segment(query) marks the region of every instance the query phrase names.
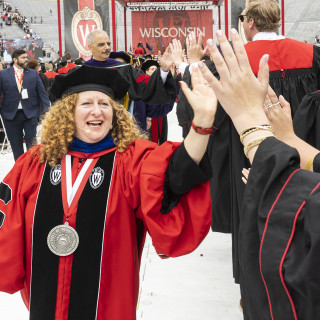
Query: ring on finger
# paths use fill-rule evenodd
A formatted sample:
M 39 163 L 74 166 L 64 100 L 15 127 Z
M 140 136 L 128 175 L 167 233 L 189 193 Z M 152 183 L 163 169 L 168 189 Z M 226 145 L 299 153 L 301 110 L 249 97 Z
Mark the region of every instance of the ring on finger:
M 273 106 L 275 106 L 280 105 L 281 107 L 281 105 L 279 101 L 278 102 L 272 105 Z
M 271 103 L 270 103 L 267 105 L 267 109 L 269 109 L 273 107 L 274 105 Z

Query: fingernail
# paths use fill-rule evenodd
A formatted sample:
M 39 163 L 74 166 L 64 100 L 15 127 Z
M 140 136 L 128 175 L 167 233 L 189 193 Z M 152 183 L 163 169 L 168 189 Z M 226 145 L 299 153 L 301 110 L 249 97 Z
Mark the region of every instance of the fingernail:
M 182 82 L 180 81 L 178 82 L 181 87 L 182 83 Z
M 266 59 L 267 63 L 269 59 L 269 55 L 267 55 Z
M 235 35 L 236 33 L 237 35 L 237 30 L 234 28 L 232 28 L 231 31 L 231 33 Z
M 208 39 L 207 42 L 208 46 L 211 46 L 209 47 L 213 46 L 213 42 L 212 39 Z
M 199 68 L 203 68 L 203 66 L 204 66 L 202 62 L 198 62 L 198 64 Z
M 217 34 L 218 37 L 221 37 L 222 35 L 222 31 L 221 30 L 217 30 L 216 34 Z

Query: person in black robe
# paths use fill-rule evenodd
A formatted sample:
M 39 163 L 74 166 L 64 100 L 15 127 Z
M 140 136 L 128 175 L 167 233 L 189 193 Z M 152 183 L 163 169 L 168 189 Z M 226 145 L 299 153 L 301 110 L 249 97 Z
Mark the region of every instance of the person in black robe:
M 319 124 L 320 118 L 320 90 L 310 93 L 304 97 L 295 114 L 293 121 L 294 130 L 296 135 L 316 148 L 320 150 L 320 128 Z
M 257 77 L 259 66 L 259 62 L 263 54 L 269 54 L 269 84 L 278 96 L 282 95 L 291 105 L 292 115 L 294 116 L 304 96 L 320 88 L 320 47 L 279 36 L 275 33 L 280 23 L 280 11 L 279 4 L 274 0 L 255 0 L 249 2 L 242 16 L 244 31 L 249 42 L 244 46 L 253 72 Z M 208 150 L 213 168 L 213 175 L 211 183 L 212 215 L 212 230 L 220 232 L 232 231 L 232 239 L 233 273 L 236 283 L 240 282 L 238 250 L 238 238 L 240 219 L 239 214 L 243 198 L 244 186 L 241 180 L 242 168 L 246 168 L 251 165 L 245 156 L 235 128 L 228 114 L 218 105 L 214 126 L 218 128 L 210 142 Z M 190 109 L 188 105 L 180 107 L 178 103 L 185 103 L 182 92 L 180 92 L 177 108 Z M 217 76 L 217 71 L 213 65 L 212 73 Z
M 293 319 L 317 319 L 320 311 L 320 274 L 318 267 L 319 254 L 317 249 L 320 243 L 319 229 L 320 225 L 319 211 L 320 207 L 320 175 L 315 172 L 320 172 L 320 152 L 293 134 L 293 128 L 288 136 L 281 127 L 279 119 L 285 119 L 285 127 L 291 126 L 288 116 L 288 103 L 282 96 L 279 100 L 271 97 L 264 113 L 263 107 L 269 81 L 268 55 L 263 56 L 260 62 L 258 79 L 253 74 L 241 40 L 236 30 L 232 29 L 231 36 L 235 50 L 235 54 L 221 30 L 217 32 L 218 40 L 222 49 L 223 57 L 211 40 L 208 40 L 210 54 L 220 74 L 221 81 L 217 80 L 203 63 L 199 63 L 199 67 L 227 114 L 231 118 L 244 147 L 244 153 L 252 165 L 245 190 L 240 215 L 239 238 L 240 285 L 242 293 L 244 320 Z M 182 88 L 188 99 L 193 96 L 187 85 L 183 83 Z M 277 136 L 288 139 L 291 146 L 279 140 Z M 269 121 L 274 127 L 269 126 Z

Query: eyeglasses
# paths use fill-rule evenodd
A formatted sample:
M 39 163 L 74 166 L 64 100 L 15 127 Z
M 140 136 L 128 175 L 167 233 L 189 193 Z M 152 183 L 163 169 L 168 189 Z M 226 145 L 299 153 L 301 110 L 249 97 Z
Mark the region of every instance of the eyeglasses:
M 244 22 L 244 17 L 248 15 L 244 15 L 242 14 L 238 16 L 240 17 L 239 18 L 241 22 Z

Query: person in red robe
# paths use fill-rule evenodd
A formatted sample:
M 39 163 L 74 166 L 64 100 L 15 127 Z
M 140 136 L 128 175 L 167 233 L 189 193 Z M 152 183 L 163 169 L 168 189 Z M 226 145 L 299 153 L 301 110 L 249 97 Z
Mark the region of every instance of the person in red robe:
M 60 66 L 58 70 L 58 73 L 61 74 L 65 74 L 69 72 L 68 62 L 65 57 L 62 57 L 60 62 L 59 65 Z
M 52 79 L 52 83 L 50 84 L 52 84 L 54 79 L 57 74 L 58 76 L 58 73 L 54 71 L 54 66 L 52 62 L 47 62 L 49 63 L 45 63 L 45 67 L 46 71 L 44 74 L 48 79 Z
M 70 70 L 76 67 L 78 65 L 72 62 L 72 57 L 70 53 L 68 52 L 67 51 L 64 55 L 64 56 L 68 63 L 67 66 L 69 70 Z
M 146 139 L 123 106 L 118 102 L 126 93 L 130 84 L 117 70 L 84 65 L 65 75 L 57 75 L 50 91 L 58 100 L 49 110 L 42 124 L 41 144 L 33 147 L 19 159 L 0 185 L 0 290 L 9 293 L 20 291 L 24 302 L 29 309 L 31 320 L 47 319 L 64 320 L 92 319 L 135 320 L 139 288 L 139 267 L 145 236 L 148 231 L 160 257 L 176 257 L 193 251 L 208 233 L 211 222 L 211 209 L 209 183 L 211 167 L 205 151 L 208 143 L 208 130 L 202 129 L 211 125 L 214 119 L 217 102 L 212 90 L 195 78 L 194 93 L 208 91 L 210 97 L 195 104 L 195 128 L 182 144 L 169 142 L 159 146 Z
M 142 43 L 140 42 L 139 42 L 136 49 L 135 48 L 134 54 L 141 56 L 145 54 L 146 54 L 146 52 L 145 48 L 144 48 Z

